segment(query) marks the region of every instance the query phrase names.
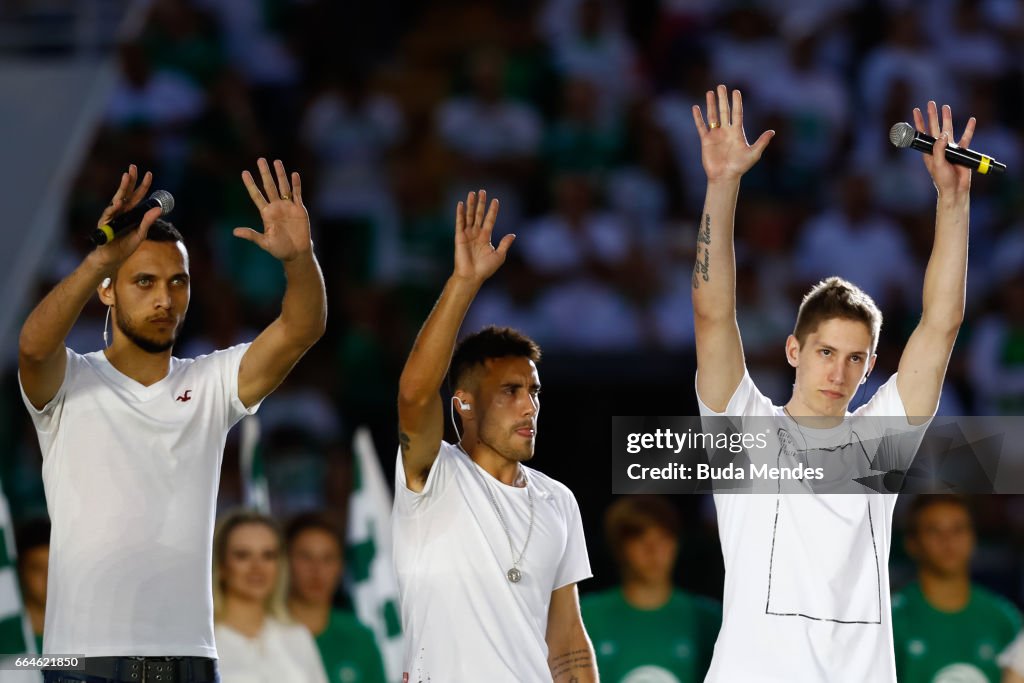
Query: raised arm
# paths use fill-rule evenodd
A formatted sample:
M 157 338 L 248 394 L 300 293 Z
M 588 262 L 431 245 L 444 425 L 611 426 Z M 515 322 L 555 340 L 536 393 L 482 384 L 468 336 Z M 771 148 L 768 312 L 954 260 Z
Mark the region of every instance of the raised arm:
M 279 385 L 306 351 L 323 335 L 326 323 L 326 293 L 320 268 L 313 251 L 308 214 L 302 202 L 301 181 L 298 173 L 292 172 L 290 182 L 281 160 L 274 162 L 276 181 L 266 160 L 261 158 L 257 161 L 266 198 L 248 171 L 242 172 L 242 178 L 251 198 L 259 210 L 263 224 L 263 233 L 247 228 L 235 228 L 234 235 L 252 242 L 282 262 L 287 282 L 279 316 L 257 336 L 242 358 L 238 376 L 238 396 L 243 405 L 249 407 L 259 402 Z
M 133 253 L 145 238 L 151 225 L 162 213 L 158 207 L 147 212 L 137 229 L 93 250 L 74 271 L 54 287 L 29 315 L 22 327 L 19 338 L 19 377 L 26 395 L 33 406 L 40 410 L 53 399 L 63 382 L 66 366 L 65 339 L 87 302 L 105 278 L 114 276 L 119 265 Z M 106 224 L 114 217 L 132 208 L 146 196 L 153 177 L 148 171 L 139 185 L 136 165 L 130 165 L 129 170 L 123 174 L 117 192 L 99 220 L 98 225 Z
M 925 271 L 921 319 L 908 341 L 900 360 L 898 369 L 897 388 L 908 416 L 923 418 L 932 416 L 937 409 L 948 361 L 964 315 L 967 264 L 971 169 L 952 165 L 945 158 L 945 150 L 954 138 L 951 110 L 948 105 L 943 105 L 941 127 L 935 102 L 928 102 L 928 133 L 936 138 L 933 154 L 924 156 L 924 162 L 937 190 L 936 224 L 932 251 Z M 958 144 L 965 147 L 969 145 L 975 129 L 975 120 L 971 117 Z M 924 117 L 919 109 L 914 109 L 915 125 L 919 131 L 926 132 Z
M 758 161 L 775 131 L 765 131 L 753 145 L 748 145 L 743 127 L 743 106 L 741 92 L 733 90 L 731 108 L 726 86 L 718 85 L 717 92 L 707 91 L 707 125 L 697 104 L 692 109 L 702 148 L 702 162 L 707 178 L 706 199 L 698 228 L 697 253 L 692 282 L 692 295 L 695 325 L 697 360 L 697 393 L 703 403 L 717 412 L 724 411 L 744 372 L 744 358 L 736 316 L 736 293 L 734 239 L 734 217 L 741 176 Z
M 486 208 L 486 194 L 482 189 L 478 195 L 470 192 L 465 203 L 459 202 L 456 213 L 454 270 L 436 304 L 419 333 L 400 377 L 398 403 L 399 435 L 407 486 L 411 491 L 421 491 L 438 452 L 443 434 L 443 409 L 440 390 L 451 360 L 458 332 L 467 311 L 480 287 L 503 263 L 515 235 L 506 235 L 495 249 L 490 242 L 498 211 L 498 203 L 496 199 Z
M 598 683 L 598 672 L 593 648 L 581 617 L 576 583 L 552 591 L 546 634 L 546 643 L 548 647 L 548 661 L 552 676 L 553 683 Z

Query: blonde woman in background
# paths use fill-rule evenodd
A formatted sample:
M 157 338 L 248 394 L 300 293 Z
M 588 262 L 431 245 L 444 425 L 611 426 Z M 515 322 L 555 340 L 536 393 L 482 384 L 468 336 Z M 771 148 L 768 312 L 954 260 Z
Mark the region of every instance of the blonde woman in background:
M 255 512 L 239 511 L 228 515 L 220 521 L 214 536 L 213 557 L 213 585 L 215 636 L 222 683 L 328 683 L 315 642 L 306 628 L 293 622 L 288 616 L 284 603 L 287 580 L 287 573 L 281 533 L 273 519 Z

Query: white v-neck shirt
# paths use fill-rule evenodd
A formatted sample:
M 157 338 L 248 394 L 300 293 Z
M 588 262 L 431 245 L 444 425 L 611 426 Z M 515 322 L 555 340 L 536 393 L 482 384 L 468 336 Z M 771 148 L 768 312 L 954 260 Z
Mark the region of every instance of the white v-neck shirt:
M 504 485 L 484 470 L 456 446 L 443 441 L 422 492 L 408 490 L 400 451 L 397 459 L 393 527 L 394 562 L 399 586 L 403 633 L 405 640 L 404 669 L 410 683 L 485 681 L 493 683 L 516 683 L 551 680 L 546 639 L 548 611 L 553 591 L 591 576 L 580 512 L 574 496 L 567 487 L 536 470 L 522 465 L 529 489 Z M 489 496 L 493 495 L 501 507 L 517 554 L 523 552 L 520 583 L 511 583 L 505 573 L 513 566 L 508 537 Z M 531 494 L 534 506 L 533 530 L 529 530 Z M 527 534 L 531 538 L 523 553 Z
M 244 344 L 193 359 L 171 359 L 168 375 L 147 387 L 115 370 L 101 350 L 81 356 L 68 348 L 65 378 L 55 397 L 40 411 L 21 393 L 36 428 L 43 457 L 42 474 L 52 524 L 43 652 L 92 656 L 199 656 L 215 658 L 211 582 L 212 538 L 223 448 L 229 428 L 259 405 L 246 409 L 237 395 L 238 367 L 249 345 Z

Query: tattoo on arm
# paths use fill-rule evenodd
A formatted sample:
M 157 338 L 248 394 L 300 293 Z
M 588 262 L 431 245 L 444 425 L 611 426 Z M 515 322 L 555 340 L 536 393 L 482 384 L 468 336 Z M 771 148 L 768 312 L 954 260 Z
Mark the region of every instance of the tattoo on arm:
M 709 268 L 710 256 L 711 234 L 710 226 L 711 220 L 710 214 L 705 214 L 703 228 L 698 228 L 697 247 L 697 255 L 692 280 L 692 286 L 694 289 L 699 288 L 701 281 L 705 282 L 709 282 Z
M 567 676 L 564 683 L 578 683 L 578 679 L 574 672 L 590 670 L 593 666 L 593 661 L 589 649 L 579 649 L 551 658 L 550 663 L 553 680 L 558 683 L 561 676 Z
M 410 447 L 411 443 L 410 437 L 406 434 L 404 432 L 399 433 L 400 448 L 404 456 L 407 453 Z

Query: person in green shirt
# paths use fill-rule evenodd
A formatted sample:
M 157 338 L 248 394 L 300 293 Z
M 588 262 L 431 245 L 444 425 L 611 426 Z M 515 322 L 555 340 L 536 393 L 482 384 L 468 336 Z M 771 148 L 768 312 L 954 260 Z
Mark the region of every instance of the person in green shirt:
M 292 520 L 285 531 L 290 573 L 290 583 L 287 607 L 292 618 L 308 627 L 315 638 L 330 683 L 386 683 L 382 658 L 373 633 L 351 613 L 333 608 L 333 599 L 342 577 L 343 565 L 342 536 L 338 529 L 328 517 L 315 513 L 307 513 Z
M 722 608 L 719 602 L 673 588 L 672 577 L 679 550 L 680 522 L 676 508 L 663 497 L 650 495 L 623 496 L 609 507 L 605 519 L 607 542 L 620 570 L 623 584 L 610 590 L 585 596 L 581 601 L 581 610 L 585 626 L 593 642 L 602 683 L 701 683 L 707 672 L 722 619 Z
M 893 595 L 892 608 L 895 659 L 898 680 L 903 683 L 999 683 L 1001 675 L 997 657 L 1014 638 L 1021 626 L 1021 615 L 1011 602 L 970 582 L 970 561 L 976 544 L 971 516 L 966 500 L 957 495 L 917 495 L 909 507 L 905 544 L 908 553 L 917 565 L 918 579 Z

